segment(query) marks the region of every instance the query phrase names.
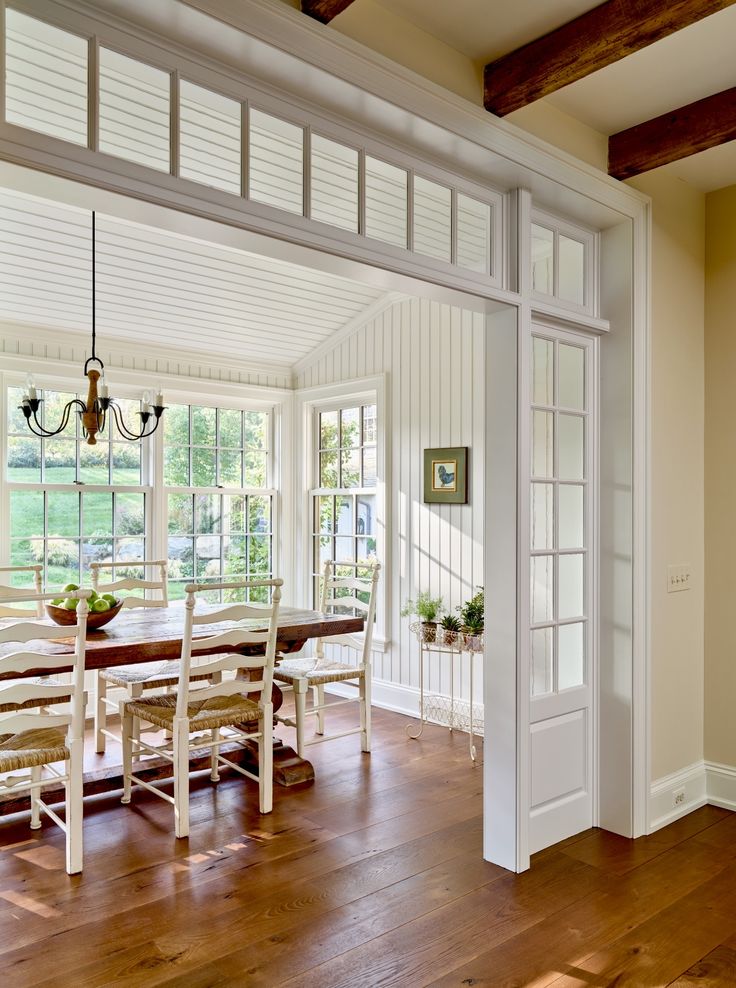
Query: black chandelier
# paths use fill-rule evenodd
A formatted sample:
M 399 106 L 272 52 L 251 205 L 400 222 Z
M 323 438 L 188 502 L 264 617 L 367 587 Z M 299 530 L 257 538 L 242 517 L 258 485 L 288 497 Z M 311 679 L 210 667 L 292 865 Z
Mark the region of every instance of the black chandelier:
M 165 409 L 162 392 L 158 392 L 151 407 L 149 393 L 144 391 L 140 417 L 140 431 L 135 431 L 127 427 L 123 420 L 121 409 L 115 399 L 109 395 L 109 389 L 104 376 L 104 364 L 96 355 L 96 220 L 94 210 L 92 216 L 92 353 L 84 365 L 84 374 L 89 380 L 87 403 L 77 398 L 67 403 L 62 414 L 60 425 L 55 429 L 47 429 L 38 421 L 37 414 L 43 399 L 38 399 L 33 376 L 29 374 L 26 381 L 27 387 L 20 407 L 30 429 L 35 435 L 42 437 L 52 437 L 64 431 L 74 410 L 80 416 L 83 434 L 88 444 L 94 446 L 97 442 L 96 434 L 103 433 L 109 413 L 113 415 L 118 431 L 126 440 L 135 441 L 148 437 L 156 431 Z M 90 367 L 91 363 L 98 367 Z

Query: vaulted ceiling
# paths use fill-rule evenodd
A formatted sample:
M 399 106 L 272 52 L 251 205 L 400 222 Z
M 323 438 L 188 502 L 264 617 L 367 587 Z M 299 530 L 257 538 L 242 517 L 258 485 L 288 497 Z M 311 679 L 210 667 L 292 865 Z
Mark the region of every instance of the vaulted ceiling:
M 736 4 L 731 0 L 597 0 L 516 0 L 513 4 L 494 0 L 369 0 L 302 0 L 302 8 L 337 29 L 359 16 L 361 4 L 371 7 L 374 37 L 379 32 L 378 19 L 382 8 L 391 16 L 394 30 L 397 16 L 464 55 L 479 70 L 492 64 L 493 74 L 486 82 L 497 82 L 496 98 L 486 88 L 486 106 L 500 114 L 508 112 L 507 98 L 513 88 L 528 82 L 528 104 L 535 100 L 536 70 L 566 84 L 540 97 L 545 101 L 607 137 L 638 128 L 610 142 L 610 170 L 620 178 L 672 161 L 664 166 L 705 192 L 736 183 Z M 637 126 L 661 117 L 655 125 Z M 576 70 L 588 72 L 574 80 Z

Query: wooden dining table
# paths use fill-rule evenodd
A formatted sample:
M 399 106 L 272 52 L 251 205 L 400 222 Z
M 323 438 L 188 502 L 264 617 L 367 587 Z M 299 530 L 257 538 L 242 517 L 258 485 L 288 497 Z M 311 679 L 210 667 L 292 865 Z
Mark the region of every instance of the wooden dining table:
M 93 670 L 179 659 L 184 633 L 185 610 L 183 601 L 175 601 L 165 608 L 124 608 L 109 625 L 98 630 L 88 630 L 85 654 L 85 670 Z M 360 633 L 364 627 L 364 618 L 282 606 L 279 611 L 277 649 L 281 653 L 297 652 L 311 639 L 336 635 Z M 278 738 L 274 740 L 274 780 L 284 787 L 314 780 L 313 766 Z M 241 627 L 251 631 L 267 627 L 254 618 L 243 622 L 220 622 L 215 625 L 197 625 L 193 655 L 206 655 L 226 651 L 248 655 L 258 654 L 264 646 L 246 642 L 240 646 L 197 647 L 196 642 L 225 629 Z M 122 788 L 122 766 L 109 764 L 85 773 L 84 794 L 91 795 Z M 41 639 L 28 644 L 31 650 L 50 655 L 72 654 L 74 641 L 59 625 L 59 638 Z M 255 744 L 234 745 L 228 757 L 257 772 L 257 749 Z M 28 797 L 0 796 L 0 816 L 27 808 Z M 159 765 L 152 759 L 142 776 L 149 780 L 170 776 L 170 766 L 161 759 Z M 195 753 L 190 761 L 192 771 L 209 768 L 209 754 L 199 755 Z M 283 695 L 277 683 L 273 686 L 274 713 L 282 706 Z M 18 650 L 17 643 L 0 643 L 0 657 Z M 223 605 L 203 604 L 197 606 L 197 615 L 219 610 Z M 43 669 L 30 669 L 22 675 L 31 678 L 43 674 Z M 19 679 L 19 675 L 11 672 L 0 675 L 0 679 Z M 6 627 L 12 621 L 1 619 L 0 628 Z M 53 624 L 48 617 L 40 623 Z M 50 790 L 47 798 L 54 798 Z

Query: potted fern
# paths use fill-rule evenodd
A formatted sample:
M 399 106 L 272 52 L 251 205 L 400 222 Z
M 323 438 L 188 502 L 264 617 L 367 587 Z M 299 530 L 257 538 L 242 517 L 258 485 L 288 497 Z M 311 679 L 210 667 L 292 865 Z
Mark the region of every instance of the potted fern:
M 478 587 L 477 591 L 473 597 L 457 608 L 460 614 L 466 648 L 472 651 L 482 651 L 485 619 L 484 614 L 484 587 Z
M 443 597 L 434 598 L 429 591 L 420 591 L 414 599 L 407 599 L 400 614 L 405 617 L 415 615 L 419 620 L 422 640 L 426 642 L 435 642 L 437 635 L 437 619 L 443 608 Z

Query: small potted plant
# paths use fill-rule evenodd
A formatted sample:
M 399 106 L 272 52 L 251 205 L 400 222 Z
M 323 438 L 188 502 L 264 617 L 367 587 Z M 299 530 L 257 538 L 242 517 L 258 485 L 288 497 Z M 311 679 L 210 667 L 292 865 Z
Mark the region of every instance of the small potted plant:
M 437 634 L 437 618 L 443 607 L 443 597 L 433 598 L 429 591 L 420 591 L 417 595 L 415 600 L 407 599 L 401 612 L 403 617 L 414 615 L 419 618 L 422 641 L 435 643 Z
M 447 614 L 440 623 L 442 628 L 441 637 L 442 643 L 446 645 L 451 645 L 457 642 L 461 627 L 461 623 L 459 619 L 453 615 Z
M 476 594 L 457 609 L 460 613 L 463 633 L 466 647 L 472 651 L 481 651 L 483 646 L 483 636 L 485 620 L 484 615 L 484 592 L 483 587 L 478 587 Z

